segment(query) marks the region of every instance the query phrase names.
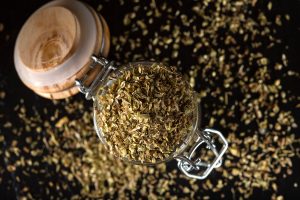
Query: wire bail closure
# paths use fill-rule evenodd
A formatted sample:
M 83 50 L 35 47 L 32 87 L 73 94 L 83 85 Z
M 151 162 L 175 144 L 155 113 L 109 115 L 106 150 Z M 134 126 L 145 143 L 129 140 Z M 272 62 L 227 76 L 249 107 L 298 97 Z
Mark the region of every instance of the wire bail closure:
M 75 84 L 78 88 L 81 93 L 85 94 L 85 98 L 88 100 L 92 99 L 94 96 L 97 89 L 99 85 L 103 83 L 103 82 L 111 72 L 117 69 L 113 61 L 109 61 L 105 58 L 101 56 L 98 57 L 94 55 L 91 56 L 92 61 L 92 65 L 91 63 L 89 70 L 86 73 L 81 79 L 77 79 L 75 80 Z M 87 78 L 90 71 L 96 67 L 102 67 L 101 71 L 100 71 L 90 85 L 91 86 L 85 86 L 85 84 L 84 84 Z
M 206 178 L 211 172 L 214 168 L 217 168 L 221 166 L 222 162 L 222 157 L 223 155 L 226 151 L 228 147 L 228 143 L 222 133 L 216 130 L 207 128 L 202 131 L 198 130 L 197 128 L 196 133 L 198 137 L 195 144 L 191 147 L 187 154 L 188 155 L 179 155 L 174 158 L 178 161 L 178 168 L 188 177 L 201 180 Z M 201 158 L 197 158 L 196 160 L 192 160 L 196 152 L 196 150 L 204 143 L 206 144 L 206 148 L 210 150 L 214 153 L 215 157 L 213 161 L 211 162 L 207 162 L 201 161 Z M 222 144 L 222 148 L 218 151 L 215 144 L 215 140 L 213 139 L 212 135 L 216 135 L 220 139 Z M 197 171 L 193 174 L 192 171 Z

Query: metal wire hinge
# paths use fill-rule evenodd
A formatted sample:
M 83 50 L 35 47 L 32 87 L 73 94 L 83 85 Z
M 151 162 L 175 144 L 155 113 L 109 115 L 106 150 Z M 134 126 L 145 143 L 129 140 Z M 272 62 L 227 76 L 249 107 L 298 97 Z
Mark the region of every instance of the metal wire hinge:
M 205 179 L 211 172 L 214 168 L 217 168 L 221 166 L 222 162 L 222 157 L 228 147 L 228 144 L 222 133 L 216 130 L 207 128 L 202 131 L 197 130 L 198 137 L 195 144 L 191 147 L 187 154 L 188 155 L 179 155 L 175 157 L 177 159 L 178 163 L 178 168 L 187 176 L 191 178 L 200 179 Z M 212 151 L 215 156 L 215 157 L 212 162 L 206 162 L 201 160 L 201 158 L 198 158 L 194 160 L 193 159 L 196 153 L 196 151 L 203 143 L 206 144 L 206 148 Z M 217 136 L 222 144 L 222 147 L 219 152 L 216 147 L 214 137 L 211 136 Z
M 93 55 L 92 57 L 91 55 L 92 63 L 89 69 L 86 73 L 81 79 L 77 79 L 75 80 L 75 84 L 78 88 L 81 93 L 85 94 L 86 99 L 88 100 L 92 99 L 95 93 L 99 86 L 107 77 L 110 73 L 112 71 L 117 69 L 114 63 L 115 62 L 109 61 L 103 57 L 98 57 Z M 102 67 L 101 71 L 100 71 L 90 85 L 91 86 L 87 86 L 84 84 L 88 77 L 89 71 L 95 68 L 96 67 Z

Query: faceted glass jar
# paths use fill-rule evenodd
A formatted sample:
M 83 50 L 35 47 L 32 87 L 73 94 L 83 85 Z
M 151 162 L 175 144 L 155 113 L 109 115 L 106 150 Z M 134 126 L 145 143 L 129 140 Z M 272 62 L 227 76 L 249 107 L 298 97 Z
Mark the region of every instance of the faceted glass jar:
M 163 159 L 156 159 L 155 162 L 150 162 L 133 159 L 126 157 L 121 157 L 117 155 L 122 160 L 130 162 L 134 164 L 152 165 L 168 161 L 181 154 L 191 142 L 200 123 L 200 116 L 199 107 L 197 103 L 196 96 L 193 91 L 191 96 L 192 100 L 191 102 L 193 110 L 191 118 L 191 125 L 190 129 L 183 136 L 180 144 L 178 144 L 168 156 Z M 121 67 L 109 74 L 109 75 L 102 83 L 94 96 L 104 95 L 109 87 L 116 81 L 117 81 L 118 77 L 122 76 L 125 71 L 130 70 L 136 67 L 141 66 L 145 67 L 149 67 L 159 63 L 153 62 L 146 61 L 148 62 L 136 62 L 130 63 Z M 102 129 L 99 125 L 100 123 L 97 115 L 102 111 L 103 107 L 98 101 L 98 97 L 94 97 L 94 124 L 97 134 L 102 142 L 108 150 L 110 149 L 107 143 L 106 136 Z M 190 87 L 187 81 L 182 78 L 182 82 L 183 81 Z M 112 153 L 116 155 L 113 151 Z

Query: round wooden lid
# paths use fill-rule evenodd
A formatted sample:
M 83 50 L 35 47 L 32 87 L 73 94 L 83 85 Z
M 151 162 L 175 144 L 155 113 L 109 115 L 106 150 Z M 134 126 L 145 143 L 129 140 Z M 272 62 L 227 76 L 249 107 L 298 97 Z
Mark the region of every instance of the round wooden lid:
M 76 79 L 80 79 L 89 69 L 91 62 L 91 54 L 107 56 L 110 44 L 109 40 L 110 36 L 108 27 L 104 19 L 91 8 L 82 2 L 71 0 L 57 0 L 44 5 L 30 16 L 23 26 L 18 36 L 15 47 L 14 56 L 15 65 L 18 75 L 25 84 L 36 93 L 46 98 L 59 99 L 68 97 L 79 92 L 74 83 Z M 91 82 L 97 74 L 97 70 L 88 77 L 88 82 Z

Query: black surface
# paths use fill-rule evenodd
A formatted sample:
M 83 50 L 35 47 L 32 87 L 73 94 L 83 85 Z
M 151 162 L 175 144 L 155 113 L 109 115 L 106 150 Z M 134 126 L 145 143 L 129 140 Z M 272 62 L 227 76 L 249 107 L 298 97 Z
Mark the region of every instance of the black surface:
M 18 33 L 22 25 L 26 20 L 35 10 L 48 1 L 42 0 L 29 0 L 23 1 L 11 0 L 0 3 L 0 23 L 3 23 L 5 27 L 3 32 L 0 33 L 0 84 L 1 88 L 5 88 L 6 94 L 6 100 L 5 105 L 0 105 L 0 112 L 5 114 L 8 120 L 12 122 L 14 127 L 20 125 L 15 113 L 12 113 L 13 108 L 19 101 L 22 97 L 25 101 L 25 105 L 29 107 L 33 104 L 41 108 L 47 106 L 53 106 L 49 101 L 38 96 L 24 86 L 18 77 L 14 68 L 13 57 L 14 44 Z M 285 44 L 289 46 L 288 56 L 290 68 L 299 71 L 300 59 L 300 10 L 299 1 L 281 0 L 275 12 L 280 13 L 289 13 L 292 17 L 292 21 L 289 25 L 286 30 L 282 31 L 280 34 Z M 293 175 L 285 179 L 279 179 L 279 193 L 283 195 L 288 199 L 295 199 L 300 198 L 299 185 L 297 189 L 293 187 L 294 181 L 299 183 L 300 171 L 300 164 L 299 159 L 293 161 Z M 119 33 L 122 22 L 120 19 L 121 13 L 126 9 L 119 6 L 117 1 L 104 3 L 105 10 L 101 13 L 107 21 L 112 35 Z M 5 171 L 0 187 L 1 199 L 13 199 L 17 198 L 20 187 L 15 181 L 15 174 Z M 300 87 L 299 80 L 291 78 L 284 81 L 283 85 L 299 97 L 300 91 Z M 254 194 L 251 198 L 266 199 L 270 198 L 270 191 L 255 190 Z M 4 151 L 10 145 L 11 139 L 6 129 L 0 129 L 0 134 L 6 134 L 6 143 L 1 147 Z M 34 179 L 43 179 L 43 177 L 33 177 L 29 180 L 24 180 L 29 186 L 34 187 Z M 0 167 L 4 168 L 8 163 L 0 158 Z M 95 8 L 99 2 L 89 0 L 88 3 Z M 296 119 L 299 124 L 300 112 L 296 112 Z M 230 189 L 228 187 L 223 189 L 225 194 L 230 193 Z M 189 59 L 183 59 L 183 63 L 189 65 Z M 75 192 L 70 190 L 66 197 L 67 198 Z M 41 194 L 37 198 L 48 199 Z M 114 58 L 113 52 L 110 52 L 110 58 Z M 39 188 L 36 188 L 36 194 L 39 194 Z M 292 110 L 294 105 L 287 105 Z M 74 98 L 84 98 L 78 95 Z M 182 9 L 188 9 L 188 7 L 182 7 Z M 48 166 L 50 171 L 51 166 Z M 42 116 L 46 118 L 48 116 Z

